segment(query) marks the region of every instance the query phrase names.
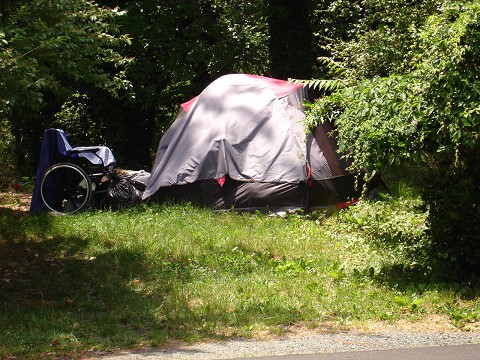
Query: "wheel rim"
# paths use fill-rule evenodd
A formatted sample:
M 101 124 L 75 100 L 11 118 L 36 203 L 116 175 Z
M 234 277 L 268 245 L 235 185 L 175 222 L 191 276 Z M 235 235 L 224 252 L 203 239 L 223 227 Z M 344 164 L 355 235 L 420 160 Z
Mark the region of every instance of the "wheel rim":
M 53 166 L 46 171 L 41 183 L 41 193 L 42 201 L 49 210 L 58 213 L 73 213 L 79 211 L 89 204 L 91 196 L 92 188 L 90 179 L 86 173 L 79 167 L 73 164 L 61 163 Z

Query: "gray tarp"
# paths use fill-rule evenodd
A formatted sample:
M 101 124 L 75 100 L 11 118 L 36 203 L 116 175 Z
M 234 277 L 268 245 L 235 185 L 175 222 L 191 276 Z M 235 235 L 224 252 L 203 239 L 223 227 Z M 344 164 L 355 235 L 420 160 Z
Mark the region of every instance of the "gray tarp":
M 306 180 L 306 142 L 302 122 L 303 114 L 301 110 L 303 95 L 278 98 L 274 91 L 265 82 L 257 81 L 243 74 L 223 76 L 209 85 L 192 104 L 187 111 L 183 111 L 162 138 L 159 145 L 147 188 L 143 195 L 144 199 L 149 197 L 162 187 L 192 183 L 200 180 L 219 179 L 226 175 L 235 180 L 244 181 L 294 183 Z M 295 92 L 303 93 L 303 89 L 298 86 Z

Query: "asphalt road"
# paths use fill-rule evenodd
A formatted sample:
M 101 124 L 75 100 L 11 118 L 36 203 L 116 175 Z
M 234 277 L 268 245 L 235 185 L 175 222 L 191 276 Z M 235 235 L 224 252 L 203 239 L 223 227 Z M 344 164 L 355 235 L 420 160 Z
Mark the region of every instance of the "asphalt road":
M 251 358 L 257 360 L 386 360 L 475 360 L 480 360 L 480 343 L 473 345 L 459 345 L 435 347 L 426 347 L 410 349 L 397 349 L 383 350 L 361 351 L 345 352 L 324 354 L 292 355 L 260 357 Z M 238 358 L 238 360 L 242 359 L 245 360 L 245 358 Z

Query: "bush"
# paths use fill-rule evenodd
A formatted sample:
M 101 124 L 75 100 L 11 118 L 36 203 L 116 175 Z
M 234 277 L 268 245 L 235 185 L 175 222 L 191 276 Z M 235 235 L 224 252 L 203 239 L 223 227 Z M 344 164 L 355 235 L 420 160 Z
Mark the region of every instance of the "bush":
M 445 278 L 465 279 L 480 274 L 480 249 L 479 245 L 480 229 L 480 163 L 473 166 L 462 164 L 447 166 L 437 166 L 432 170 L 429 183 L 424 192 L 424 198 L 429 209 L 429 234 L 432 239 L 435 252 L 432 256 L 432 262 L 438 276 Z

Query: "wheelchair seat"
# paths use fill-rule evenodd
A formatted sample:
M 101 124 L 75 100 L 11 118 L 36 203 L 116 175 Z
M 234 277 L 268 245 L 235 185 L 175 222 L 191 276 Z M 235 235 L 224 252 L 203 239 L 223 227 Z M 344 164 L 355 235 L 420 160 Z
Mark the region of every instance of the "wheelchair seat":
M 112 152 L 109 147 L 103 146 L 89 146 L 85 147 L 77 147 L 73 148 L 68 152 L 68 156 L 71 158 L 79 157 L 85 159 L 90 163 L 94 165 L 102 165 L 105 167 L 111 167 L 115 166 L 116 162 Z

